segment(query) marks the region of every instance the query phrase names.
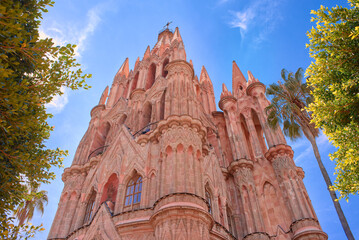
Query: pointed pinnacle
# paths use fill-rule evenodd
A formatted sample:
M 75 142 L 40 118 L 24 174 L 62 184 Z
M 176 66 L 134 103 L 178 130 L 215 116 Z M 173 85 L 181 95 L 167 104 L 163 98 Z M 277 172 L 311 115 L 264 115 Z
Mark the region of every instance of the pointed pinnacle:
M 193 67 L 193 63 L 191 59 L 190 60 L 189 62 L 192 67 Z
M 222 85 L 222 92 L 229 92 L 224 82 Z
M 254 82 L 256 82 L 256 80 L 251 72 L 251 71 L 248 70 L 247 72 L 248 74 L 248 85 Z
M 146 59 L 150 57 L 150 46 L 148 46 L 145 52 L 143 59 Z
M 172 42 L 177 39 L 178 42 L 182 42 L 182 40 L 181 36 L 179 32 L 179 28 L 177 27 L 176 26 L 175 32 L 172 38 L 171 42 Z
M 127 57 L 126 59 L 122 65 L 121 66 L 116 75 L 123 76 L 125 76 L 127 78 L 129 74 L 129 60 Z
M 138 57 L 135 63 L 134 70 L 135 70 L 138 65 L 138 64 L 140 60 L 140 58 Z
M 212 83 L 207 71 L 205 67 L 203 66 L 202 66 L 200 78 L 200 83 L 206 82 L 210 84 L 211 86 L 212 84 Z
M 106 103 L 106 98 L 107 100 L 109 87 L 108 85 L 104 90 L 101 96 L 99 103 L 99 105 L 102 105 Z

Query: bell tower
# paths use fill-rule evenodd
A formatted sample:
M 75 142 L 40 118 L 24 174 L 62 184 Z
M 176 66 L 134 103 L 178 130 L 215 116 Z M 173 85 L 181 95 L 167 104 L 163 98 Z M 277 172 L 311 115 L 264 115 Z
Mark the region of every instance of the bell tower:
M 62 178 L 64 185 L 57 211 L 48 239 L 145 239 L 149 240 L 186 239 L 273 239 L 282 240 L 327 239 L 327 235 L 322 231 L 303 183 L 304 171 L 294 164 L 292 148 L 288 146 L 280 129 L 272 129 L 267 125 L 265 108 L 269 103 L 265 96 L 265 86 L 248 71 L 248 81 L 233 60 L 231 93 L 224 84 L 219 104 L 220 111 L 216 110 L 213 85 L 206 68 L 202 67 L 199 77 L 194 72 L 192 61 L 187 59 L 184 43 L 178 28 L 173 31 L 167 27 L 160 32 L 153 48 L 147 47 L 142 58 L 138 57 L 132 71 L 127 58 L 114 77 L 111 87 L 106 87 L 98 103 L 92 110 L 88 129 L 79 144 L 71 167 L 65 169 Z

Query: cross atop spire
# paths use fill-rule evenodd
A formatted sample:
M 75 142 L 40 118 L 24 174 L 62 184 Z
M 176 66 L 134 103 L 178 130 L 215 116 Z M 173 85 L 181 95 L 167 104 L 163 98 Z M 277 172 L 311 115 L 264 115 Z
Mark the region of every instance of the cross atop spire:
M 165 26 L 162 28 L 167 29 L 170 29 L 168 28 L 169 26 L 172 22 L 173 21 L 171 21 L 169 22 L 167 22 Z

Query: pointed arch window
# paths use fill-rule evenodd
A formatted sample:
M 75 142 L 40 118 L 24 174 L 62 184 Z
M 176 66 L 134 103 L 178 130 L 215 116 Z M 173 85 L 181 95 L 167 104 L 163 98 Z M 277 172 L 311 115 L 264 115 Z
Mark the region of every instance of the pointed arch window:
M 212 200 L 210 192 L 209 193 L 208 189 L 205 189 L 205 197 L 208 203 L 208 211 L 211 215 L 212 213 Z
M 141 199 L 142 187 L 142 177 L 140 176 L 136 176 L 130 180 L 128 184 L 126 189 L 125 202 L 125 207 L 132 207 L 140 203 Z
M 165 68 L 168 63 L 169 63 L 169 59 L 167 57 L 163 63 L 162 68 L 162 75 L 165 79 L 168 73 L 167 69 L 166 71 Z
M 85 215 L 84 219 L 84 223 L 87 223 L 92 219 L 93 215 L 93 211 L 95 203 L 96 196 L 96 192 L 93 192 L 90 197 L 86 207 Z
M 227 216 L 228 226 L 228 230 L 236 237 L 237 237 L 237 233 L 235 223 L 234 218 L 231 211 L 228 206 L 227 204 L 226 210 Z

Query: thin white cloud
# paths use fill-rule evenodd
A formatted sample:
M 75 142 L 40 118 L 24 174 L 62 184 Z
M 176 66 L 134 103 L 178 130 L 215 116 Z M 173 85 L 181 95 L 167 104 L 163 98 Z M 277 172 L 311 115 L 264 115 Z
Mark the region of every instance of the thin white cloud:
M 81 52 L 85 50 L 85 43 L 88 37 L 93 34 L 101 20 L 100 16 L 104 10 L 102 6 L 97 6 L 89 10 L 87 14 L 88 20 L 86 27 L 81 31 L 76 42 L 77 42 L 77 46 L 75 50 L 77 55 L 80 55 L 80 51 Z
M 253 39 L 254 43 L 258 44 L 262 42 L 267 39 L 268 35 L 274 30 L 278 22 L 281 18 L 279 11 L 279 7 L 282 0 L 257 0 L 252 2 L 249 6 L 239 11 L 231 11 L 232 19 L 229 23 L 230 26 L 234 28 L 239 28 L 241 33 L 242 39 L 246 37 L 249 32 L 255 32 L 255 36 Z
M 58 95 L 54 96 L 54 97 L 50 103 L 46 104 L 46 106 L 47 110 L 54 114 L 60 113 L 64 108 L 68 102 L 68 89 L 64 87 L 61 87 L 62 95 Z
M 241 30 L 246 31 L 250 23 L 255 16 L 255 13 L 252 8 L 249 8 L 243 11 L 234 12 L 235 17 L 231 23 L 230 23 L 232 27 L 236 28 L 240 28 Z
M 108 1 L 97 5 L 88 10 L 86 16 L 86 22 L 84 27 L 78 27 L 82 24 L 72 22 L 60 24 L 54 21 L 50 27 L 41 27 L 39 31 L 40 38 L 52 38 L 55 45 L 64 45 L 68 43 L 76 44 L 75 53 L 75 57 L 81 58 L 81 54 L 86 50 L 86 44 L 89 37 L 95 32 L 101 21 L 101 16 L 107 11 L 112 9 L 112 2 Z M 54 97 L 50 103 L 46 105 L 47 109 L 54 114 L 60 113 L 64 108 L 68 102 L 68 89 L 64 88 L 61 88 L 63 94 Z
M 86 18 L 86 23 L 84 27 L 79 27 L 79 23 L 70 22 L 68 23 L 62 23 L 60 26 L 57 22 L 53 22 L 52 26 L 47 28 L 41 27 L 40 30 L 40 37 L 42 38 L 49 37 L 53 38 L 55 45 L 63 45 L 69 43 L 76 44 L 77 46 L 75 50 L 76 56 L 80 57 L 82 52 L 86 50 L 86 43 L 88 39 L 95 31 L 101 21 L 101 17 L 108 8 L 108 4 L 98 4 L 92 8 L 87 11 Z

